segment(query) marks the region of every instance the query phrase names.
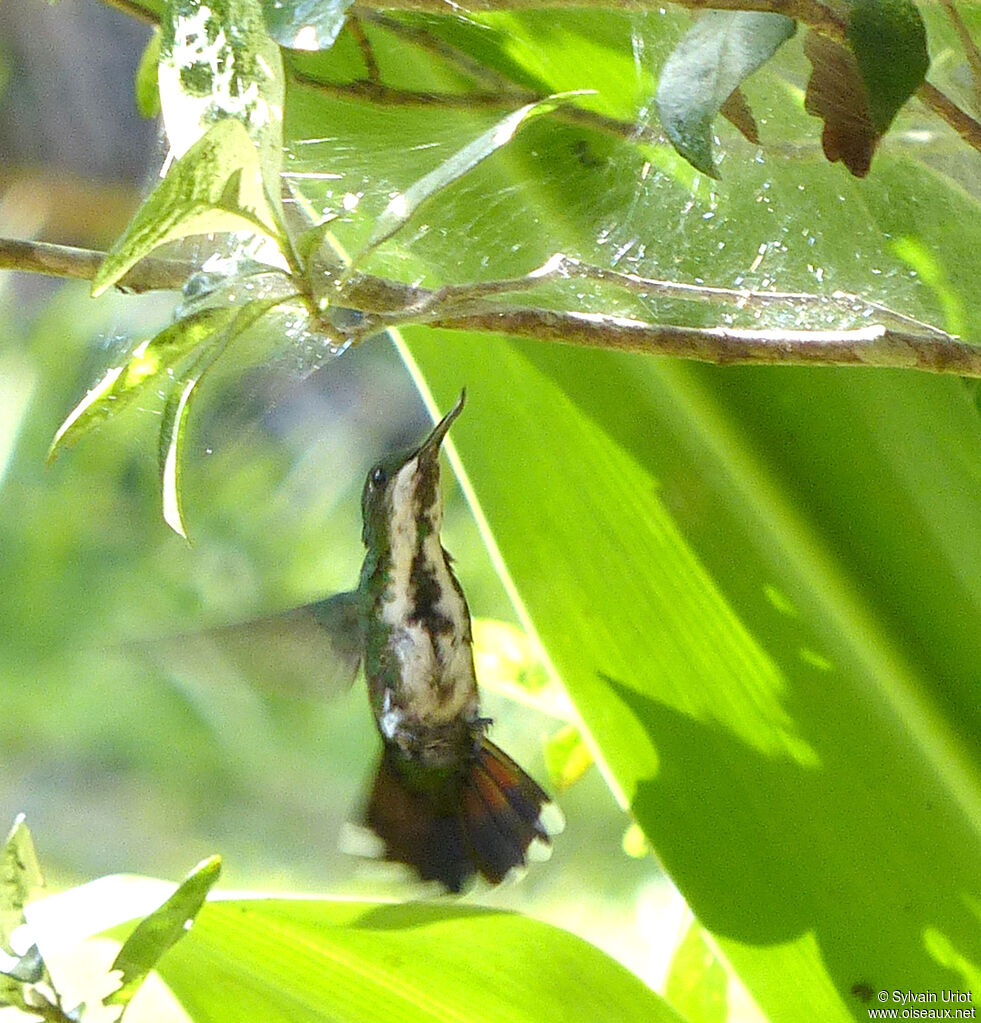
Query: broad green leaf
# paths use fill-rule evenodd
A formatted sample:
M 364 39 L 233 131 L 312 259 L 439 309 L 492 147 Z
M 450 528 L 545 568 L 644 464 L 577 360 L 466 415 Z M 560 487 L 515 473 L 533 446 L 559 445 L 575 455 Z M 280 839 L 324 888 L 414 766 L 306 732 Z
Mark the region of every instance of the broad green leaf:
M 146 393 L 148 388 L 158 389 L 161 380 L 204 341 L 230 323 L 238 313 L 234 306 L 206 309 L 190 315 L 169 326 L 152 338 L 140 343 L 124 362 L 107 370 L 103 376 L 86 394 L 60 426 L 52 442 L 48 456 L 49 462 L 84 436 L 103 425 L 106 421 Z
M 681 1023 L 674 1011 L 623 967 L 577 937 L 530 918 L 482 909 L 416 902 L 400 905 L 306 899 L 286 899 L 213 901 L 203 908 L 189 936 L 160 963 L 159 971 L 195 1023 L 262 1018 L 267 1023 L 411 1023 L 465 1021 L 469 1023 L 542 1023 L 607 1019 L 625 1023 Z
M 183 449 L 190 404 L 196 387 L 227 349 L 228 345 L 247 330 L 274 307 L 283 303 L 284 298 L 277 296 L 272 298 L 254 301 L 233 310 L 235 314 L 226 322 L 219 321 L 218 329 L 199 342 L 194 356 L 175 381 L 165 404 L 159 437 L 158 455 L 161 475 L 163 516 L 168 525 L 182 537 L 188 538 L 182 509 L 181 482 L 183 467 Z
M 885 133 L 897 113 L 924 79 L 929 65 L 925 27 L 917 6 L 910 0 L 854 0 L 849 14 L 848 41 L 855 55 L 868 95 L 869 112 L 873 124 L 880 135 Z
M 358 262 L 404 227 L 420 208 L 446 188 L 469 172 L 493 153 L 510 142 L 519 128 L 533 118 L 552 111 L 561 104 L 583 95 L 582 91 L 552 95 L 542 100 L 527 104 L 510 114 L 455 153 L 404 191 L 393 197 L 377 220 L 366 246 L 355 258 L 354 263 Z
M 345 22 L 347 11 L 354 0 L 264 0 L 263 6 L 267 25 L 272 36 L 281 46 L 297 50 L 328 50 L 334 43 Z
M 729 1007 L 727 994 L 728 980 L 725 969 L 705 940 L 703 928 L 696 920 L 692 920 L 672 958 L 664 990 L 665 998 L 692 1023 L 725 1023 L 729 1018 Z
M 809 607 L 808 621 L 790 618 L 791 649 L 776 656 L 760 645 L 681 536 L 662 502 L 649 464 L 672 465 L 674 487 L 699 471 L 716 472 L 718 453 L 708 417 L 705 434 L 678 430 L 706 401 L 694 381 L 703 376 L 682 367 L 481 337 L 458 345 L 450 335 L 414 329 L 409 348 L 444 406 L 464 382 L 471 398 L 451 441 L 463 456 L 477 513 L 506 570 L 516 607 L 570 693 L 604 773 L 650 839 L 655 853 L 770 1019 L 795 1019 L 803 997 L 812 1016 L 828 1022 L 865 1017 L 850 991 L 857 979 L 868 979 L 877 989 L 971 987 L 973 974 L 923 946 L 928 924 L 970 964 L 981 962 L 977 917 L 968 907 L 977 897 L 979 787 L 954 725 L 934 716 L 913 693 L 904 670 L 870 638 L 869 623 L 816 563 L 809 543 L 773 497 L 763 468 L 738 462 L 762 506 L 739 523 L 748 532 L 720 538 L 716 570 L 738 594 L 762 543 L 772 572 Z M 914 407 L 909 393 L 885 399 L 897 382 L 891 375 L 807 376 L 836 388 L 856 387 L 876 409 L 893 408 L 908 421 Z M 717 381 L 719 400 L 744 379 L 748 403 L 753 375 L 706 374 Z M 681 436 L 695 462 L 671 462 Z M 832 421 L 854 424 L 860 403 Z M 542 508 L 560 509 L 542 530 Z M 822 401 L 801 401 L 801 410 L 823 409 Z M 786 428 L 768 424 L 775 443 Z
M 121 971 L 120 986 L 104 999 L 104 1004 L 127 1006 L 162 956 L 186 935 L 201 909 L 210 890 L 218 880 L 221 872 L 221 859 L 214 856 L 201 862 L 187 876 L 172 895 L 156 910 L 139 922 L 122 946 L 110 969 Z
M 660 74 L 657 92 L 658 110 L 667 135 L 680 154 L 699 170 L 715 177 L 717 172 L 713 155 L 712 130 L 714 119 L 727 100 L 746 78 L 764 64 L 796 30 L 793 19 L 778 14 L 750 12 L 709 11 L 697 20 L 666 61 Z
M 110 250 L 93 281 L 92 294 L 97 296 L 116 283 L 141 259 L 166 242 L 191 235 L 227 231 L 245 231 L 265 234 L 280 245 L 278 220 L 264 193 L 258 154 L 248 134 L 239 121 L 227 118 L 218 122 L 177 160 L 140 207 L 127 229 Z

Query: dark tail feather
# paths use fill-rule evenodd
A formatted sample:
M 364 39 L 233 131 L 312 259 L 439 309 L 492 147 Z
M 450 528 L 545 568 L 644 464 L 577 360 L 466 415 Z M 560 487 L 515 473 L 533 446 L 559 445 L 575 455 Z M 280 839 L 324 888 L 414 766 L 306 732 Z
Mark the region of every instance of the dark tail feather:
M 416 869 L 423 880 L 438 880 L 450 891 L 459 891 L 472 870 L 469 866 L 460 823 L 455 814 L 443 812 L 435 803 L 431 794 L 410 788 L 405 776 L 399 769 L 397 755 L 386 748 L 381 758 L 363 822 L 384 842 L 383 857 L 387 860 L 408 864 Z
M 458 773 L 444 779 L 416 777 L 419 768 L 413 764 L 411 776 L 400 763 L 396 754 L 384 751 L 365 816 L 365 822 L 384 843 L 384 858 L 412 866 L 424 880 L 437 880 L 450 891 L 458 893 L 477 872 L 496 885 L 513 869 L 524 865 L 529 847 L 535 841 L 550 845 L 550 831 L 542 821 L 543 811 L 554 810 L 545 792 L 509 757 L 485 738 L 461 777 Z

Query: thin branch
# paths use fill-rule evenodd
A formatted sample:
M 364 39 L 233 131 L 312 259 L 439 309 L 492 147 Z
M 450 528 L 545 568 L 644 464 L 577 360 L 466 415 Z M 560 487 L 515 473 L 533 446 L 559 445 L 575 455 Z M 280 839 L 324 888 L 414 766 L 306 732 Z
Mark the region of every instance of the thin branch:
M 394 323 L 425 323 L 441 329 L 489 332 L 612 350 L 672 356 L 726 365 L 749 364 L 872 366 L 981 377 L 981 349 L 895 312 L 880 309 L 883 318 L 904 326 L 870 325 L 862 328 L 829 331 L 702 328 L 653 323 L 616 316 L 528 307 L 506 308 L 480 306 L 480 300 L 510 291 L 525 290 L 542 282 L 547 272 L 559 280 L 561 269 L 577 271 L 577 275 L 636 289 L 657 286 L 668 295 L 755 303 L 781 301 L 824 303 L 821 296 L 792 293 L 745 292 L 660 281 L 594 268 L 559 255 L 540 271 L 540 276 L 443 289 L 423 289 L 368 275 L 357 275 L 347 280 L 335 303 L 366 314 L 359 325 L 338 338 L 338 328 L 326 322 L 323 327 L 334 339 L 360 341 Z M 44 243 L 0 239 L 0 267 L 81 279 L 93 277 L 105 254 Z M 147 259 L 136 265 L 117 287 L 132 292 L 179 288 L 195 266 L 175 261 Z M 870 305 L 855 296 L 844 296 L 845 301 Z
M 401 307 L 413 311 L 413 319 L 433 309 L 441 314 L 448 309 L 470 306 L 479 301 L 515 292 L 526 292 L 544 284 L 576 279 L 611 285 L 646 299 L 659 298 L 731 303 L 742 309 L 761 309 L 778 304 L 791 306 L 797 312 L 810 307 L 824 313 L 838 309 L 843 315 L 875 315 L 900 330 L 947 339 L 950 335 L 930 324 L 848 292 L 837 291 L 828 296 L 805 292 L 759 291 L 692 284 L 644 277 L 584 263 L 575 258 L 557 252 L 541 267 L 522 277 L 485 282 L 445 286 L 421 295 L 415 288 L 413 301 Z
M 940 90 L 925 80 L 916 90 L 917 97 L 952 127 L 965 142 L 977 151 L 981 152 L 981 124 L 959 107 Z
M 105 257 L 104 252 L 42 242 L 0 238 L 0 270 L 12 270 L 37 273 L 69 279 L 92 280 Z M 180 290 L 195 267 L 183 262 L 163 259 L 146 258 L 139 263 L 115 286 L 125 293 L 141 293 L 153 290 Z
M 367 79 L 361 79 L 343 83 L 328 82 L 299 69 L 294 64 L 290 69 L 290 75 L 299 84 L 335 98 L 362 100 L 392 106 L 433 106 L 464 109 L 483 108 L 497 109 L 523 105 L 541 98 L 530 92 L 475 91 L 464 93 L 454 93 L 400 89 Z
M 976 113 L 981 113 L 981 52 L 972 37 L 968 28 L 952 0 L 939 0 L 953 26 L 964 51 L 966 60 L 971 72 Z
M 865 366 L 869 367 L 915 369 L 934 373 L 981 377 L 981 346 L 973 346 L 949 337 L 944 341 L 878 325 L 839 331 L 751 330 L 658 325 L 618 317 L 530 308 L 522 308 L 432 319 L 429 325 L 449 330 L 480 331 L 639 354 L 672 356 L 723 365 Z
M 352 336 L 359 340 L 391 325 L 421 323 L 445 329 L 501 333 L 575 345 L 694 359 L 718 364 L 855 365 L 915 369 L 981 377 L 981 347 L 964 343 L 935 327 L 846 293 L 837 292 L 829 298 L 805 293 L 738 291 L 643 278 L 588 266 L 560 255 L 526 278 L 428 290 L 365 275 L 350 278 L 338 300 L 368 313 Z M 653 323 L 616 316 L 538 308 L 503 308 L 480 303 L 486 299 L 571 275 L 611 283 L 644 293 L 657 291 L 666 297 L 732 302 L 744 306 L 762 306 L 778 302 L 822 307 L 835 306 L 846 312 L 873 310 L 886 322 L 841 331 L 702 328 Z

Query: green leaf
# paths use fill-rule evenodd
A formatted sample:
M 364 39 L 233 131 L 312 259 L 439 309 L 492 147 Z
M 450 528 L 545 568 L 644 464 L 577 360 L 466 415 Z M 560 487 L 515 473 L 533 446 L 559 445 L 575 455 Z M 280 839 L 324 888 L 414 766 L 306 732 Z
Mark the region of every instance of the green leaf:
M 665 998 L 691 1023 L 726 1023 L 729 1017 L 729 1007 L 727 994 L 728 980 L 725 969 L 706 941 L 703 929 L 697 920 L 692 920 L 672 958 L 664 988 Z
M 31 892 L 44 882 L 30 832 L 25 823 L 23 815 L 19 815 L 15 820 L 5 842 L 3 853 L 2 878 L 0 882 L 0 947 L 12 954 L 11 936 L 24 922 L 24 907 Z
M 345 22 L 347 12 L 354 0 L 264 0 L 263 7 L 268 28 L 273 38 L 282 46 L 298 50 L 327 50 L 333 45 Z
M 765 63 L 796 30 L 795 21 L 780 14 L 748 12 L 709 11 L 697 20 L 666 61 L 661 71 L 657 92 L 657 102 L 661 120 L 669 139 L 680 154 L 700 171 L 718 177 L 713 155 L 712 128 L 714 119 L 729 97 L 745 79 Z
M 224 353 L 228 345 L 274 307 L 284 302 L 282 295 L 267 299 L 254 301 L 233 310 L 234 316 L 227 322 L 219 321 L 220 327 L 200 342 L 193 357 L 175 381 L 165 404 L 159 437 L 158 455 L 161 475 L 163 516 L 168 525 L 182 537 L 188 538 L 182 509 L 181 484 L 183 465 L 183 451 L 188 414 L 193 394 L 200 381 Z
M 199 345 L 232 321 L 239 311 L 234 306 L 206 309 L 190 315 L 169 326 L 152 338 L 141 342 L 124 362 L 107 370 L 103 376 L 86 394 L 60 426 L 52 442 L 48 456 L 48 462 L 86 435 L 102 426 L 106 421 L 152 389 L 156 389 L 172 370 Z
M 24 909 L 32 890 L 44 884 L 30 832 L 24 822 L 24 816 L 19 814 L 8 834 L 2 856 L 2 869 L 0 873 L 0 1005 L 13 1005 L 29 1011 L 32 999 L 36 1004 L 38 997 L 47 1005 L 47 995 L 25 987 L 42 982 L 51 990 L 51 977 L 36 945 L 31 945 L 23 955 L 15 951 L 12 941 L 14 933 L 26 923 Z
M 235 119 L 225 119 L 218 122 L 176 162 L 143 203 L 124 233 L 107 255 L 93 281 L 92 294 L 97 296 L 116 283 L 139 261 L 165 242 L 195 234 L 243 230 L 267 235 L 279 245 L 280 241 L 277 216 L 265 197 L 257 152 L 244 127 Z
M 198 864 L 185 878 L 170 898 L 139 923 L 122 946 L 111 967 L 113 971 L 121 971 L 120 987 L 104 999 L 104 1004 L 127 1006 L 164 954 L 186 935 L 202 907 L 209 892 L 219 878 L 221 871 L 221 857 L 213 856 Z
M 161 57 L 159 68 L 159 86 L 164 124 L 172 153 L 180 158 L 221 120 L 235 119 L 245 128 L 259 155 L 259 165 L 268 208 L 274 212 L 276 225 L 283 224 L 281 172 L 283 159 L 283 110 L 286 84 L 279 47 L 268 34 L 259 0 L 210 0 L 206 5 L 197 0 L 170 0 L 162 26 Z M 280 225 L 273 234 L 286 234 Z
M 505 117 L 443 162 L 404 191 L 394 196 L 379 217 L 365 247 L 352 261 L 355 265 L 404 227 L 421 207 L 496 151 L 510 142 L 519 128 L 533 118 L 552 111 L 561 104 L 585 94 L 582 90 L 550 96 L 524 106 Z
M 765 1013 L 792 1020 L 803 997 L 812 1016 L 828 1023 L 855 1018 L 860 1009 L 849 992 L 859 978 L 887 990 L 972 986 L 969 966 L 981 955 L 976 916 L 963 893 L 976 890 L 979 847 L 976 774 L 954 724 L 923 711 L 893 653 L 881 651 L 866 612 L 859 610 L 810 535 L 783 506 L 766 465 L 796 457 L 801 443 L 822 450 L 822 423 L 843 423 L 840 442 L 821 464 L 823 477 L 799 482 L 809 507 L 840 459 L 875 459 L 889 431 L 934 428 L 924 390 L 958 389 L 958 382 L 875 374 L 735 374 L 479 336 L 454 344 L 446 334 L 415 327 L 407 344 L 444 407 L 466 382 L 470 401 L 451 439 L 468 470 L 464 482 L 527 629 L 536 637 L 576 705 L 588 743 L 668 872 Z M 723 491 L 741 515 L 717 521 L 725 501 L 703 505 L 691 522 L 712 537 L 712 577 L 678 530 L 660 495 L 690 492 L 691 479 L 720 471 L 723 437 L 740 474 Z M 744 623 L 758 620 L 764 585 L 776 575 L 807 608 L 770 629 L 771 646 L 764 648 Z M 855 474 L 863 483 L 833 541 L 849 536 L 870 498 L 867 481 L 913 470 L 906 450 L 888 471 L 876 463 Z M 759 417 L 759 461 L 729 431 L 737 405 L 742 421 Z M 889 416 L 868 446 L 846 439 L 860 417 L 881 419 Z M 889 486 L 866 542 L 900 523 L 880 518 L 905 490 Z M 976 434 L 976 415 L 960 396 L 955 405 L 961 436 Z M 923 944 L 926 928 L 960 951 L 961 961 Z M 970 475 L 977 470 L 977 445 L 950 455 Z M 942 485 L 936 479 L 903 511 L 915 530 L 917 502 Z M 976 535 L 976 506 L 956 535 Z M 888 857 L 869 858 L 868 848 L 889 848 Z M 558 509 L 542 530 L 542 509 Z M 654 463 L 669 474 L 663 483 L 654 477 Z M 703 428 L 689 425 L 696 412 L 705 415 Z
M 195 1023 L 261 1019 L 267 1023 L 416 1023 L 466 1020 L 470 1023 L 542 1023 L 607 1019 L 623 1023 L 680 1023 L 680 1019 L 662 1000 L 619 964 L 577 937 L 531 918 L 469 907 L 416 903 L 393 905 L 315 899 L 214 901 L 203 908 L 189 936 L 162 961 L 158 970 Z
M 925 78 L 929 63 L 925 27 L 918 9 L 912 0 L 856 0 L 851 8 L 847 36 L 867 90 L 869 112 L 873 125 L 880 135 L 885 133 L 897 113 Z
M 145 118 L 153 118 L 161 114 L 161 104 L 157 76 L 157 72 L 161 49 L 161 33 L 159 27 L 155 27 L 139 61 L 134 81 L 135 99 L 138 112 Z

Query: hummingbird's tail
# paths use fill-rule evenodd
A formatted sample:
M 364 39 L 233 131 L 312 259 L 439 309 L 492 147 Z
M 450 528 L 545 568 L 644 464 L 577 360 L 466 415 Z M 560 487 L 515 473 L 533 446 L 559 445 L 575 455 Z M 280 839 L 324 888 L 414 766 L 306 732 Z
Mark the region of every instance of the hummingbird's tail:
M 561 829 L 561 815 L 538 784 L 498 747 L 483 737 L 464 774 L 450 778 L 420 777 L 414 765 L 412 771 L 388 748 L 383 754 L 365 815 L 365 823 L 384 842 L 384 859 L 411 865 L 424 880 L 439 880 L 450 892 L 459 892 L 477 872 L 496 885 L 512 870 L 526 864 L 530 847 L 537 845 L 547 852 L 551 835 Z

